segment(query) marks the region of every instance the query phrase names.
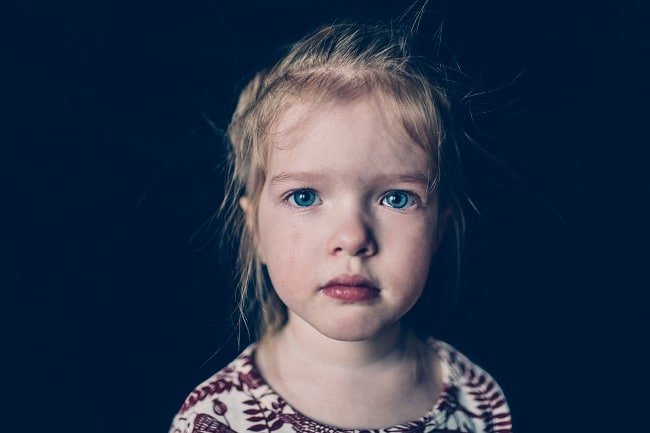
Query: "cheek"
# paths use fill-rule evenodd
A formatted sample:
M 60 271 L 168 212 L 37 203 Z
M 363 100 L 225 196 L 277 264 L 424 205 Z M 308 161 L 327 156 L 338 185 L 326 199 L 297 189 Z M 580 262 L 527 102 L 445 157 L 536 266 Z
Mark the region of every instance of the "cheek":
M 300 229 L 301 225 L 289 220 L 277 210 L 265 213 L 261 208 L 259 223 L 259 236 L 260 250 L 263 255 L 265 264 L 274 287 L 281 296 L 286 293 L 292 292 L 298 289 L 296 282 L 300 281 L 300 277 L 308 273 L 310 268 L 308 258 L 314 256 L 306 252 L 309 233 L 305 233 Z
M 404 223 L 400 225 L 401 230 L 387 230 L 386 237 L 388 241 L 385 246 L 393 264 L 392 269 L 396 272 L 400 274 L 403 280 L 408 280 L 414 286 L 424 286 L 429 270 L 432 258 L 435 253 L 435 244 L 434 240 L 436 235 L 435 226 L 435 219 L 431 220 L 428 219 L 424 221 L 414 221 L 411 223 Z

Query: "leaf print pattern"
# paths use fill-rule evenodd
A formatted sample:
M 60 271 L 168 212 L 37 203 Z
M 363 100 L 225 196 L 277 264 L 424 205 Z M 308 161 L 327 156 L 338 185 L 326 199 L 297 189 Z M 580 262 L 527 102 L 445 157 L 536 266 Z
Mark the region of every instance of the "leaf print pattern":
M 194 428 L 192 429 L 192 433 L 235 433 L 232 429 L 220 422 L 215 418 L 207 414 L 198 414 L 195 419 L 194 424 Z
M 253 362 L 253 356 L 256 345 L 252 344 L 225 368 L 207 380 L 190 393 L 171 424 L 170 433 L 330 433 L 437 433 L 444 432 L 467 433 L 511 433 L 511 417 L 506 400 L 498 384 L 487 374 L 450 345 L 439 340 L 430 339 L 428 343 L 439 357 L 443 374 L 443 389 L 432 410 L 418 420 L 382 429 L 364 430 L 345 430 L 319 423 L 300 413 L 287 404 L 263 379 Z

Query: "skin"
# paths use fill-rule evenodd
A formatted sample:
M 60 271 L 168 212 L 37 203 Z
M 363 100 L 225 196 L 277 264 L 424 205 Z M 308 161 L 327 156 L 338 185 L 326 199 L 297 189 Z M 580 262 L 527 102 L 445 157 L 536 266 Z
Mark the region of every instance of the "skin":
M 435 195 L 428 194 L 426 181 L 431 169 L 430 160 L 424 151 L 406 135 L 375 97 L 368 96 L 351 102 L 338 102 L 311 112 L 304 104 L 297 104 L 281 116 L 268 163 L 268 175 L 261 193 L 257 215 L 248 215 L 255 223 L 258 254 L 267 267 L 275 290 L 288 309 L 288 323 L 278 334 L 263 341 L 257 350 L 256 361 L 267 382 L 291 404 L 303 413 L 325 423 L 345 428 L 379 428 L 419 418 L 431 409 L 439 390 L 435 359 L 428 359 L 426 380 L 413 374 L 417 360 L 412 352 L 406 351 L 399 321 L 421 295 L 439 239 L 439 211 Z M 327 282 L 342 275 L 356 275 L 368 279 L 377 289 L 374 298 L 351 302 L 327 296 L 322 289 Z

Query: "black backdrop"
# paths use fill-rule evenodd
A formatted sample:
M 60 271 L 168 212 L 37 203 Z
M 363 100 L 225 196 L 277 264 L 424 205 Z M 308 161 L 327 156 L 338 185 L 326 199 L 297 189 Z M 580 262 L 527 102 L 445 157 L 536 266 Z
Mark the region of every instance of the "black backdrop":
M 216 248 L 209 219 L 221 199 L 223 144 L 207 125 L 206 116 L 223 129 L 245 77 L 276 54 L 279 47 L 296 39 L 315 26 L 341 16 L 396 16 L 409 1 L 256 2 L 182 1 L 84 2 L 10 1 L 2 5 L 3 117 L 2 170 L 5 259 L 8 301 L 4 318 L 9 405 L 4 421 L 30 431 L 165 431 L 181 401 L 193 386 L 229 361 L 239 351 L 231 335 L 232 300 L 229 265 Z M 619 232 L 611 218 L 624 211 L 626 190 L 611 180 L 622 178 L 633 142 L 631 125 L 642 120 L 634 94 L 640 75 L 634 64 L 644 51 L 639 48 L 641 14 L 622 3 L 432 1 L 420 32 L 434 32 L 441 15 L 445 21 L 443 40 L 481 90 L 494 90 L 479 101 L 475 139 L 511 167 L 506 170 L 474 154 L 467 154 L 469 186 L 483 216 L 470 216 L 462 298 L 436 332 L 491 372 L 507 391 L 517 431 L 546 431 L 559 422 L 600 425 L 608 417 L 589 407 L 594 399 L 604 404 L 616 375 L 599 363 L 615 335 L 614 324 L 623 320 L 616 307 L 622 281 L 612 270 L 623 261 L 612 252 Z

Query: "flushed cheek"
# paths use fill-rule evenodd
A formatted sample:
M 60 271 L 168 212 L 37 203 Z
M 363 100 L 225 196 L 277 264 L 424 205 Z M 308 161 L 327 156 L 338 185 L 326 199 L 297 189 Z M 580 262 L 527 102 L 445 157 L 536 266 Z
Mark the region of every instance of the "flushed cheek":
M 300 248 L 303 238 L 300 232 L 293 230 L 288 233 L 284 250 L 283 255 L 279 258 L 284 260 L 279 270 L 279 278 L 282 278 L 280 290 L 284 289 L 296 293 L 299 289 L 300 283 L 304 278 L 304 274 L 310 270 L 306 263 L 300 262 L 305 258 Z M 302 274 L 302 279 L 298 277 Z M 294 285 L 290 284 L 294 281 Z
M 314 269 L 313 263 L 309 263 L 308 259 L 314 255 L 305 249 L 308 244 L 305 233 L 295 227 L 287 226 L 283 227 L 269 227 L 264 243 L 267 256 L 266 265 L 274 287 L 281 297 L 292 296 L 298 296 L 311 286 L 310 276 Z
M 385 270 L 390 270 L 391 278 L 393 280 L 407 286 L 416 286 L 420 284 L 423 286 L 427 276 L 430 264 L 431 255 L 427 253 L 425 246 L 420 243 L 421 249 L 399 250 L 395 250 L 387 254 L 386 260 L 382 263 Z
M 388 259 L 384 263 L 385 269 L 391 269 L 391 278 L 396 282 L 400 282 L 406 286 L 424 286 L 429 269 L 434 247 L 434 237 L 435 233 L 424 225 L 414 224 L 410 226 L 414 230 L 390 231 L 386 231 L 384 252 Z

